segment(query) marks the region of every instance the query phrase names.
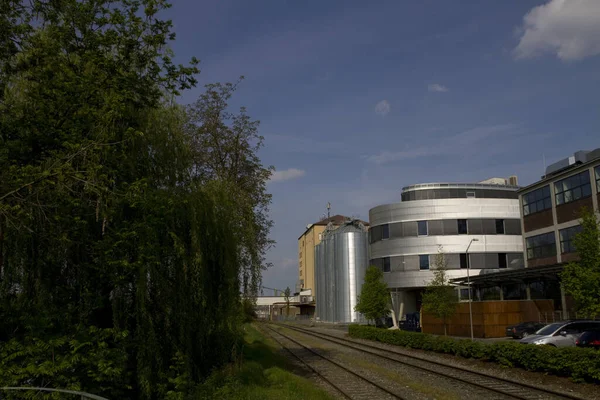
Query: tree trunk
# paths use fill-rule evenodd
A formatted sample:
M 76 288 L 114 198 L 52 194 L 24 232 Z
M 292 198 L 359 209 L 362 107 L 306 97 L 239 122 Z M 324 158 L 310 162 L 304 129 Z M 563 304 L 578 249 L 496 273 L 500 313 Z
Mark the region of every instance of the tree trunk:
M 444 318 L 443 322 L 444 330 L 444 336 L 447 336 L 447 330 L 446 321 Z

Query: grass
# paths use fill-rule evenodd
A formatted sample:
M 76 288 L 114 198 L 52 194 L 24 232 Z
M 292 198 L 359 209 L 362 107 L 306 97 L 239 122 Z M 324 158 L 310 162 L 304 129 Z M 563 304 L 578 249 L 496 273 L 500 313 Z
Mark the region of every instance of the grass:
M 333 398 L 309 380 L 297 375 L 298 369 L 292 365 L 288 359 L 279 353 L 279 347 L 271 340 L 267 338 L 252 324 L 245 325 L 243 360 L 240 365 L 233 365 L 215 372 L 199 389 L 197 398 L 202 399 L 289 400 L 328 400 Z

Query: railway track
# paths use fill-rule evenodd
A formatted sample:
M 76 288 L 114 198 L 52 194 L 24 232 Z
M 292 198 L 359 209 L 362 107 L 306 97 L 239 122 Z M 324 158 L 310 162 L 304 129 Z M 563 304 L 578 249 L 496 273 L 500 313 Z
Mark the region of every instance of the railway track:
M 455 366 L 390 349 L 362 343 L 349 339 L 288 325 L 276 324 L 278 326 L 310 336 L 324 340 L 380 358 L 407 366 L 413 367 L 430 373 L 473 386 L 501 395 L 505 398 L 525 400 L 586 400 L 581 397 L 567 393 L 558 392 L 553 390 L 504 378 L 499 377 L 461 367 Z
M 323 380 L 344 398 L 353 400 L 366 399 L 372 400 L 377 399 L 396 399 L 405 400 L 407 399 L 380 384 L 358 373 L 344 365 L 321 353 L 303 344 L 287 335 L 272 328 L 266 324 L 266 327 L 270 336 L 304 365 Z

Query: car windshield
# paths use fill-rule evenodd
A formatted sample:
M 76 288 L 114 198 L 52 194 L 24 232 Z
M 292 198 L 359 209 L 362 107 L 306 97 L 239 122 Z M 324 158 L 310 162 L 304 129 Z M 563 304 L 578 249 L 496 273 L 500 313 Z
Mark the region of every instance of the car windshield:
M 536 332 L 536 335 L 550 335 L 552 334 L 562 326 L 565 324 L 555 323 L 546 326 Z

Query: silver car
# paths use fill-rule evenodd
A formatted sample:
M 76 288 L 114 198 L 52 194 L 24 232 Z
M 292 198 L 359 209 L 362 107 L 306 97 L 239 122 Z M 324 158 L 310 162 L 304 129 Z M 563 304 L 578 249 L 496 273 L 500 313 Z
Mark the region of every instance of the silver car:
M 564 322 L 560 322 L 547 325 L 539 330 L 534 334 L 520 340 L 519 342 L 524 344 L 547 345 L 558 347 L 571 347 L 575 346 L 575 342 L 581 333 L 587 330 L 595 328 L 600 328 L 600 321 L 568 321 Z

